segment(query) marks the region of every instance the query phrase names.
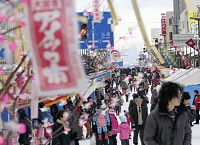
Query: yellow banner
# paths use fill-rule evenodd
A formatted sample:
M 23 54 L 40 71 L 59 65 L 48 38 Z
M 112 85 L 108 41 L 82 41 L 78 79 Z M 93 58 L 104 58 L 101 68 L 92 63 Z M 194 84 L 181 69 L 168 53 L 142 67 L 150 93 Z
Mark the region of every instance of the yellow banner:
M 198 34 L 198 21 L 193 19 L 195 18 L 199 18 L 199 12 L 192 10 L 188 10 L 188 29 L 190 34 Z

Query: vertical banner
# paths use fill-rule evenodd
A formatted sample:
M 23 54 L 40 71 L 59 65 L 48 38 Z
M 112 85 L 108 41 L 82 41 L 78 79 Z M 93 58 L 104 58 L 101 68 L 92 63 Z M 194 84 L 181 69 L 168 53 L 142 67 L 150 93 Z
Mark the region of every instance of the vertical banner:
M 27 8 L 26 10 L 28 26 L 28 35 L 30 42 L 31 56 L 32 54 L 33 69 L 36 75 L 37 91 L 40 96 L 52 95 L 63 94 L 71 93 L 79 91 L 82 86 L 86 81 L 79 54 L 78 39 L 78 32 L 76 22 L 76 15 L 74 5 L 74 1 L 70 0 L 32 0 L 28 2 Z
M 199 52 L 200 52 L 200 48 L 198 47 L 193 39 L 190 39 L 184 43 L 191 47 L 195 50 Z
M 173 41 L 171 39 L 170 43 L 176 50 L 179 54 L 184 63 L 186 69 L 189 69 L 191 67 L 190 64 L 190 63 L 186 56 L 185 56 L 183 51 L 176 45 L 175 45 Z
M 161 32 L 163 36 L 166 36 L 166 18 L 165 13 L 162 13 L 161 16 Z
M 172 65 L 175 67 L 176 65 L 176 63 L 173 57 L 172 57 L 164 44 L 161 44 L 157 47 L 159 47 L 160 51 L 163 55 L 165 57 L 166 61 L 170 67 L 171 64 Z
M 100 0 L 94 0 L 93 3 L 93 16 L 94 22 L 99 23 L 97 22 L 101 22 L 101 18 L 100 9 Z

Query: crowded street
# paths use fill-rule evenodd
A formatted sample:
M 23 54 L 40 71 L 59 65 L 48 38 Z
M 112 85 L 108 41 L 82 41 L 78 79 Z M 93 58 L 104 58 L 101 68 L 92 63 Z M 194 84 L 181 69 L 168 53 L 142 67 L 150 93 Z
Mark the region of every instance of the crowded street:
M 200 34 L 200 0 L 0 0 L 0 145 L 200 145 Z

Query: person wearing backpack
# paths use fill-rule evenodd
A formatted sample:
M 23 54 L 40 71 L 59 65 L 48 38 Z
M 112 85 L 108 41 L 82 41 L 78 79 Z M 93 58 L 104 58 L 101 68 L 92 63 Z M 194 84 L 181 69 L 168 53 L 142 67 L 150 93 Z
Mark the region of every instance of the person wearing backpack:
M 110 118 L 107 111 L 106 110 L 107 106 L 103 103 L 94 115 L 92 122 L 92 129 L 95 134 L 96 138 L 97 145 L 108 145 L 108 141 L 109 139 L 108 135 L 112 128 L 111 125 Z

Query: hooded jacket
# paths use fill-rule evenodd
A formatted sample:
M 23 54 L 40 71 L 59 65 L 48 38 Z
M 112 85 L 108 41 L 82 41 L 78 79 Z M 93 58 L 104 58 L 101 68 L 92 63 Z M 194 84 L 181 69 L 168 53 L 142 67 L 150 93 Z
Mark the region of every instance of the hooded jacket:
M 190 145 L 191 143 L 191 128 L 189 123 L 189 119 L 187 115 L 187 110 L 185 106 L 181 105 L 178 107 L 176 107 L 175 120 L 171 119 L 171 118 L 166 110 L 167 109 L 163 109 L 164 107 L 159 102 L 159 104 L 150 114 L 147 118 L 144 133 L 144 139 L 145 145 Z
M 131 132 L 131 130 L 128 124 L 126 123 L 121 123 L 118 128 L 118 133 L 120 133 L 120 138 L 121 140 L 128 139 L 129 139 L 129 136 Z

